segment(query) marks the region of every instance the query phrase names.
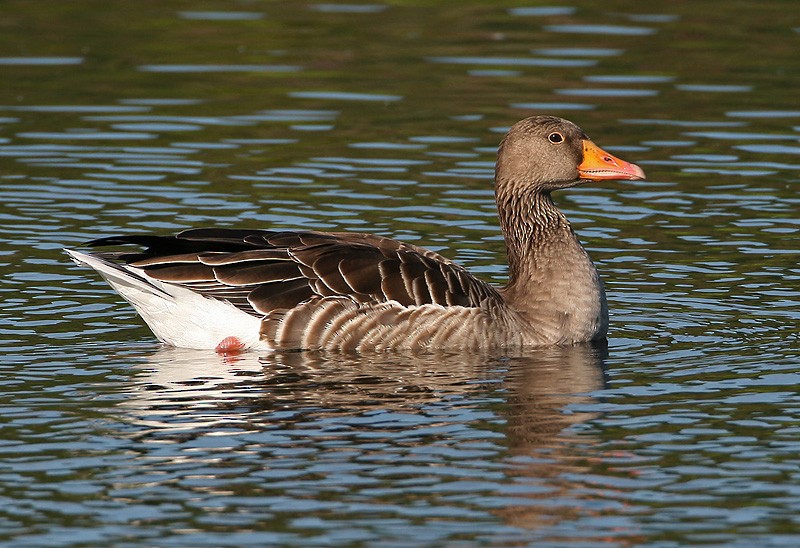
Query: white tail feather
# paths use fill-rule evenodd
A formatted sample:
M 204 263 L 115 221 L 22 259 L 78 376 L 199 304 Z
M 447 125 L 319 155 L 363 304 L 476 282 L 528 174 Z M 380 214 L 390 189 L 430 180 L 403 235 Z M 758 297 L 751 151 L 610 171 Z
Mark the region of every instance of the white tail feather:
M 159 340 L 172 346 L 199 349 L 214 349 L 224 338 L 235 336 L 247 348 L 265 350 L 272 348 L 259 336 L 261 319 L 238 309 L 228 302 L 208 298 L 184 288 L 153 279 L 140 269 L 115 263 L 90 254 L 64 249 L 77 264 L 92 267 L 127 301 L 135 308 Z

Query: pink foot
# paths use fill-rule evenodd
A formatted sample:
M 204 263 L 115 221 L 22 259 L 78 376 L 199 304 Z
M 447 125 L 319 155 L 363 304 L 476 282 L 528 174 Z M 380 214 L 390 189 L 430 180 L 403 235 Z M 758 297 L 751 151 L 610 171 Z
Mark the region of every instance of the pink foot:
M 216 347 L 215 351 L 220 354 L 225 355 L 235 355 L 244 351 L 245 347 L 244 343 L 234 336 L 225 337 Z

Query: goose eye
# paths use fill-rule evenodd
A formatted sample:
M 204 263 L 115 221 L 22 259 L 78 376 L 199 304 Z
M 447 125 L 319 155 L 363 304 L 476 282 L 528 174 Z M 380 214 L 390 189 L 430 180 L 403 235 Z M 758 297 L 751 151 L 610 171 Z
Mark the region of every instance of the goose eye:
M 564 140 L 563 135 L 557 132 L 553 132 L 547 137 L 550 142 L 555 144 L 560 143 Z

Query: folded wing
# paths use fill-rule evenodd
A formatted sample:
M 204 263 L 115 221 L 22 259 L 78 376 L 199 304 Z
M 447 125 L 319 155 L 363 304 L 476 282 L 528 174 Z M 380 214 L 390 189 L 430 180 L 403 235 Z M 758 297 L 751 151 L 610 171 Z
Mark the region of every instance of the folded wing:
M 500 297 L 494 288 L 435 252 L 379 236 L 357 233 L 338 233 L 259 231 L 224 229 L 194 229 L 171 236 L 136 235 L 106 238 L 89 242 L 93 246 L 137 244 L 147 248 L 139 253 L 106 253 L 102 255 L 141 269 L 150 277 L 186 288 L 211 298 L 225 300 L 251 315 L 262 317 L 325 298 L 344 298 L 362 307 L 393 301 L 404 307 L 436 304 L 445 307 L 479 307 L 488 300 L 499 301 Z

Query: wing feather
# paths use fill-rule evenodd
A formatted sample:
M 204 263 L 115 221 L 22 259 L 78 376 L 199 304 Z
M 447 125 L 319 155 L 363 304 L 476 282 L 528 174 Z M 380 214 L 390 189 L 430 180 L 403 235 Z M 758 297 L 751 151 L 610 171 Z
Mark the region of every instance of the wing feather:
M 215 280 L 215 277 L 213 268 L 203 265 L 198 262 L 192 263 L 186 263 L 181 261 L 176 263 L 164 262 L 145 268 L 145 271 L 152 277 L 162 281 L 179 284 L 184 284 Z
M 139 253 L 110 253 L 116 259 L 140 268 L 154 278 L 194 290 L 210 298 L 223 299 L 253 315 L 276 317 L 301 306 L 309 315 L 316 299 L 333 306 L 327 299 L 343 298 L 357 306 L 394 301 L 405 307 L 428 304 L 447 306 L 478 307 L 487 300 L 502 301 L 497 290 L 444 257 L 432 251 L 380 236 L 367 234 L 225 229 L 191 229 L 174 236 L 136 235 L 106 238 L 94 241 L 90 245 L 138 244 L 147 248 Z M 328 315 L 313 316 L 318 326 Z
M 226 285 L 253 285 L 266 283 L 290 281 L 304 278 L 296 264 L 288 261 L 263 261 L 259 262 L 248 261 L 241 263 L 232 263 L 213 268 L 214 275 L 219 282 Z
M 231 252 L 227 253 L 223 252 L 214 252 L 199 254 L 196 259 L 205 264 L 211 266 L 218 266 L 244 263 L 252 261 L 264 261 L 271 260 L 278 261 L 282 260 L 287 262 L 292 261 L 286 249 L 260 249 L 251 251 Z
M 447 282 L 439 269 L 432 269 L 424 271 L 424 279 L 427 285 L 427 289 L 431 297 L 432 302 L 441 305 L 446 306 L 448 303 L 447 293 L 448 289 Z
M 401 264 L 399 260 L 386 260 L 379 263 L 379 269 L 381 280 L 381 290 L 384 300 L 394 300 L 405 306 L 411 306 L 415 304 L 412 298 L 405 280 L 400 269 Z
M 285 282 L 273 282 L 261 284 L 248 292 L 247 299 L 255 311 L 264 315 L 276 309 L 285 308 L 291 308 L 304 301 L 311 298 L 314 294 L 305 279 L 298 279 Z
M 375 296 L 381 292 L 381 280 L 380 263 L 374 255 L 366 256 L 360 256 L 354 254 L 341 260 L 338 265 L 341 276 L 345 281 L 355 292 L 366 295 Z
M 341 260 L 340 254 L 328 252 L 322 255 L 315 260 L 312 267 L 316 276 L 329 288 L 336 294 L 345 295 L 352 293 L 353 289 L 347 282 L 342 275 L 339 268 Z

